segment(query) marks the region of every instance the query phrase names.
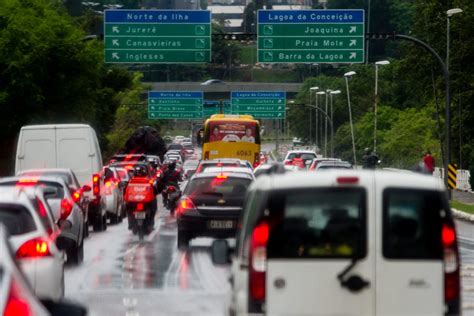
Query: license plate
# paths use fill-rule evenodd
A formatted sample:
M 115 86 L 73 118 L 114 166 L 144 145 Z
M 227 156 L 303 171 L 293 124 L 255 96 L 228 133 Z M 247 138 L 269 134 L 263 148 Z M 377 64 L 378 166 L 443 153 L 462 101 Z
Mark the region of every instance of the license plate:
M 209 228 L 216 229 L 232 229 L 234 226 L 234 221 L 210 221 L 208 224 Z
M 134 215 L 136 219 L 145 219 L 146 217 L 146 213 L 144 212 L 135 212 Z

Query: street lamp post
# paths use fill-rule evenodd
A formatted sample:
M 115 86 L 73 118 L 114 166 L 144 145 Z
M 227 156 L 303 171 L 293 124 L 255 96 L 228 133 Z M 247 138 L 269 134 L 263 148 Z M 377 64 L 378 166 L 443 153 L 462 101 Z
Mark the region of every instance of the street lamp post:
M 310 107 L 309 114 L 310 123 L 309 130 L 310 140 L 310 144 L 312 144 L 312 121 L 313 117 L 312 110 Z M 316 91 L 319 90 L 319 87 L 315 86 L 310 88 L 310 102 L 308 103 L 312 104 L 311 93 L 312 91 Z M 315 122 L 315 128 L 317 128 L 317 122 Z M 315 144 L 317 143 L 317 139 L 315 139 Z M 315 97 L 316 99 L 316 96 Z
M 352 71 L 351 71 L 344 74 L 346 86 L 347 96 L 347 100 L 349 112 L 349 116 L 351 133 L 353 152 L 353 157 L 354 165 L 356 165 L 356 155 L 355 142 L 353 125 L 352 118 L 352 113 L 351 109 L 350 96 L 348 80 L 351 76 L 356 75 L 356 72 Z
M 449 71 L 450 57 L 450 20 L 453 15 L 458 14 L 463 12 L 463 10 L 459 8 L 454 8 L 446 11 L 447 17 L 447 34 L 446 39 L 447 43 L 446 58 L 446 67 L 448 74 L 448 81 L 450 81 Z M 446 148 L 447 156 L 447 164 L 449 164 L 451 159 L 451 152 L 450 148 Z M 459 145 L 459 154 L 461 158 L 461 142 Z M 448 133 L 447 137 L 450 137 L 450 133 Z M 446 144 L 449 144 L 449 141 L 446 141 Z M 461 121 L 461 117 L 459 117 L 460 123 Z M 445 146 L 449 147 L 448 145 Z
M 325 116 L 325 126 L 324 143 L 324 156 L 327 157 L 327 122 L 327 116 Z M 316 93 L 318 94 L 316 95 L 326 95 L 326 93 L 325 91 L 320 91 Z M 325 111 L 327 114 L 328 107 L 327 100 L 327 96 L 326 96 Z
M 379 66 L 383 65 L 387 65 L 391 63 L 387 60 L 383 60 L 375 63 L 375 87 L 374 108 L 374 145 L 373 152 L 376 153 L 377 139 L 377 113 L 378 93 L 378 70 Z
M 334 119 L 333 102 L 333 95 L 337 95 L 341 93 L 341 91 L 339 90 L 333 90 L 335 91 L 330 91 L 330 117 L 332 122 L 334 123 Z M 334 157 L 334 131 L 333 124 L 331 124 L 331 157 Z

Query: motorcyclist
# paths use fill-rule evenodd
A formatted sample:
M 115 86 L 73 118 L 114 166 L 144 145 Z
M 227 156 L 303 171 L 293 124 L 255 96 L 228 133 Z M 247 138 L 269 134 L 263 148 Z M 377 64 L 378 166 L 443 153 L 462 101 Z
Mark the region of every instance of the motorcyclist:
M 379 161 L 379 157 L 368 148 L 365 148 L 363 158 L 363 169 L 375 169 Z
M 305 164 L 303 158 L 302 160 L 300 153 L 296 154 L 292 161 L 292 165 L 294 166 L 298 166 L 301 169 L 305 168 Z
M 162 182 L 164 189 L 162 192 L 164 206 L 165 205 L 167 208 L 168 204 L 168 196 L 166 188 L 167 186 L 172 185 L 176 187 L 179 191 L 179 187 L 178 182 L 183 181 L 182 177 L 180 172 L 176 170 L 176 161 L 173 160 L 169 162 L 168 161 L 167 168 L 163 173 Z
M 144 181 L 152 185 L 149 181 L 151 178 L 149 177 L 149 173 L 146 166 L 141 165 L 137 165 L 133 170 L 133 176 L 130 181 L 130 183 L 139 182 L 144 182 Z M 154 201 L 150 203 L 150 227 L 153 228 L 154 226 L 155 217 L 157 210 L 157 208 L 156 195 Z M 132 228 L 133 214 L 129 211 L 127 215 L 128 217 L 129 229 L 131 229 Z M 156 194 L 156 190 L 154 193 Z

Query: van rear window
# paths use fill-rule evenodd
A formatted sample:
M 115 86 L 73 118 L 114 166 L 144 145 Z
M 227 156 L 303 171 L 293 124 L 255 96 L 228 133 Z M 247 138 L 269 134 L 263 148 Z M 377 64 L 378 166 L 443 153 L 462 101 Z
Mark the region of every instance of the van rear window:
M 36 230 L 36 227 L 33 218 L 30 213 L 25 207 L 18 205 L 4 205 L 0 204 L 0 223 L 4 225 L 11 236 L 20 235 L 28 233 Z
M 363 258 L 366 254 L 366 191 L 361 188 L 325 188 L 280 192 L 275 192 L 269 200 L 270 218 L 270 231 L 267 249 L 267 258 Z
M 389 188 L 384 191 L 383 196 L 383 254 L 385 258 L 398 259 L 442 259 L 441 233 L 442 219 L 446 213 L 445 202 L 441 193 L 436 191 L 424 190 Z

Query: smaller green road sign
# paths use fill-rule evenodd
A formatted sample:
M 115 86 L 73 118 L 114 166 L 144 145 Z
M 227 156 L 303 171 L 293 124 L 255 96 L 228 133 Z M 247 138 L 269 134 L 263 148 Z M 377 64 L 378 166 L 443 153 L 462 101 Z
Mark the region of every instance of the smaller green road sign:
M 198 119 L 203 117 L 203 92 L 166 92 L 150 91 L 148 97 L 148 117 L 151 119 Z
M 248 114 L 260 119 L 284 119 L 286 114 L 286 92 L 232 92 L 231 94 L 232 114 Z

